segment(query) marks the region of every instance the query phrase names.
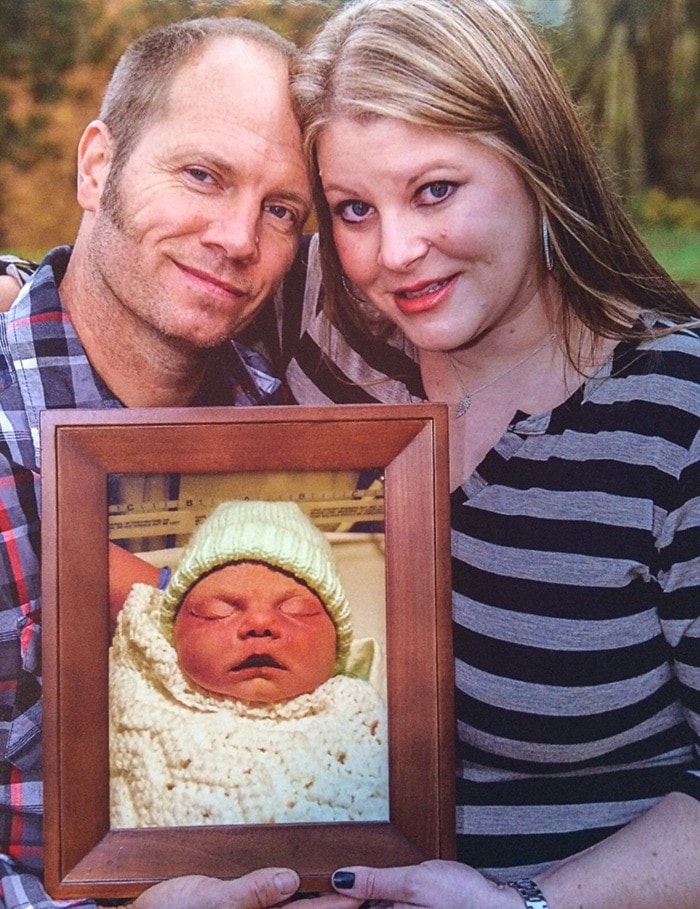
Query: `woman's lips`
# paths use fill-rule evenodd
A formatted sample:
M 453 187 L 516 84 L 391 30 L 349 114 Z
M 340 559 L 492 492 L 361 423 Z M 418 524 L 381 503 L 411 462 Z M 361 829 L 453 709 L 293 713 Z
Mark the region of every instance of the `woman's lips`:
M 457 281 L 458 275 L 453 275 L 445 279 L 427 282 L 394 292 L 394 298 L 398 309 L 405 314 L 413 314 L 425 312 L 440 305 L 449 294 Z

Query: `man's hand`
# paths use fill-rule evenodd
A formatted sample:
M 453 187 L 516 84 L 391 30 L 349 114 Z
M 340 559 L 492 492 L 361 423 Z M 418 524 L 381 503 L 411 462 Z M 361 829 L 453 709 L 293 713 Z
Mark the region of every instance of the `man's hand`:
M 132 909 L 268 909 L 282 904 L 297 891 L 300 882 L 298 875 L 292 870 L 280 868 L 268 868 L 257 870 L 237 879 L 227 881 L 196 875 L 177 878 L 162 882 L 148 889 L 131 904 Z
M 7 311 L 14 301 L 19 292 L 20 288 L 17 282 L 14 278 L 8 275 L 0 275 L 0 311 Z

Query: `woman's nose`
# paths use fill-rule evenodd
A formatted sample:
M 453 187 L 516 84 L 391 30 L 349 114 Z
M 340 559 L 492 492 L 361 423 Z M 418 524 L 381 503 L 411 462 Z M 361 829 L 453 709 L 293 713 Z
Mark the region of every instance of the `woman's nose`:
M 413 225 L 410 218 L 386 217 L 382 221 L 378 262 L 382 267 L 392 271 L 405 271 L 425 256 L 431 245 L 430 241 L 422 235 L 418 224 Z

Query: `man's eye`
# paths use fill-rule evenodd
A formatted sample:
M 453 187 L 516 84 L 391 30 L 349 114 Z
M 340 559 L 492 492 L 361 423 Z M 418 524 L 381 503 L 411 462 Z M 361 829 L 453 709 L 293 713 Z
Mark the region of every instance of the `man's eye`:
M 295 212 L 284 205 L 278 204 L 269 204 L 265 206 L 265 210 L 274 216 L 275 218 L 293 223 L 297 223 L 297 216 Z
M 456 184 L 448 181 L 435 181 L 421 187 L 418 192 L 418 201 L 424 204 L 434 204 L 442 201 L 452 195 L 456 188 Z
M 190 167 L 186 169 L 187 174 L 192 177 L 196 181 L 201 183 L 210 182 L 214 179 L 209 172 L 201 168 L 195 167 Z
M 359 223 L 365 220 L 372 210 L 372 207 L 368 204 L 359 200 L 350 200 L 339 204 L 335 208 L 335 213 L 339 215 L 343 221 L 350 223 Z

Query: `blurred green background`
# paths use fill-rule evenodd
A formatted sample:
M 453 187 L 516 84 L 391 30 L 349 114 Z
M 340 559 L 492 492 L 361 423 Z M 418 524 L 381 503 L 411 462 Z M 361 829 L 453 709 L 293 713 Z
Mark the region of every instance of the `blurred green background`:
M 700 0 L 514 0 L 540 28 L 589 123 L 596 142 L 615 175 L 626 206 L 651 249 L 669 272 L 700 298 L 700 172 L 698 167 L 700 135 Z M 0 249 L 38 257 L 48 248 L 73 239 L 80 215 L 74 196 L 74 160 L 77 141 L 84 125 L 95 116 L 109 73 L 127 42 L 150 25 L 198 15 L 246 15 L 265 22 L 302 46 L 341 0 L 246 0 L 0 0 L 0 237 Z

